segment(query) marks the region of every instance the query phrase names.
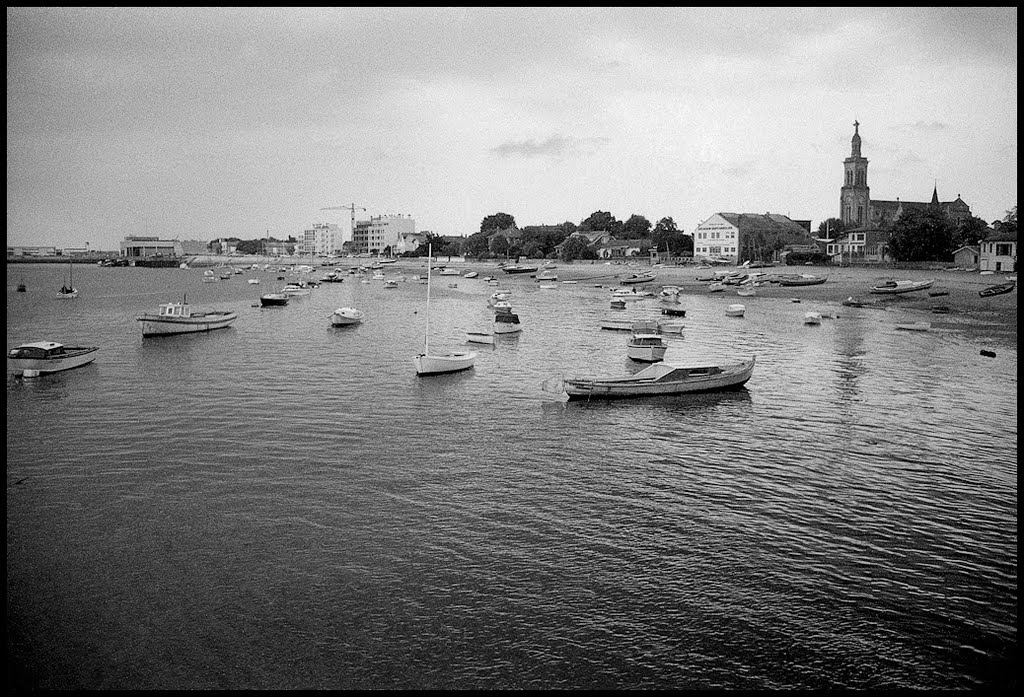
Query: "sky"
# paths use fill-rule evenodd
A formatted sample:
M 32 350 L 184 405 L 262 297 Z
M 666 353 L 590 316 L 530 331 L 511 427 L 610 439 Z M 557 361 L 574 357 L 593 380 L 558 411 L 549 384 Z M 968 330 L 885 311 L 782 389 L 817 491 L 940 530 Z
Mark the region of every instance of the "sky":
M 839 214 L 839 196 L 855 120 L 859 122 L 872 199 L 929 201 L 936 186 L 942 202 L 960 197 L 989 224 L 1017 205 L 1017 8 L 523 8 L 7 8 L 7 244 L 115 250 L 128 234 L 187 240 L 299 236 L 315 223 L 337 223 L 347 235 L 352 218 L 400 214 L 414 218 L 417 231 L 469 236 L 493 213 L 510 213 L 519 226 L 580 222 L 598 210 L 622 220 L 641 214 L 653 224 L 668 216 L 686 234 L 717 212 L 778 213 L 817 224 Z

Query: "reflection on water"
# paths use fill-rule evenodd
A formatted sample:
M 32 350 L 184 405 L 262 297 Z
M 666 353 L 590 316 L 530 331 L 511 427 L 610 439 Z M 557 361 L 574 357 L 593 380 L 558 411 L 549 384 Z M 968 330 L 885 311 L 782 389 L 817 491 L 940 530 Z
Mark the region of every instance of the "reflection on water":
M 730 298 L 684 294 L 685 329 L 668 337 L 667 362 L 697 363 L 758 357 L 753 378 L 742 391 L 602 402 L 571 401 L 546 389 L 567 375 L 620 376 L 645 368 L 625 356 L 626 334 L 598 328 L 609 312 L 607 290 L 582 283 L 544 292 L 531 279 L 504 278 L 524 331 L 487 346 L 468 345 L 464 333 L 491 327 L 493 286 L 468 279 L 431 289 L 431 348 L 479 352 L 474 370 L 417 378 L 411 360 L 423 348 L 425 288 L 422 284 L 330 283 L 280 309 L 252 307 L 280 273 L 252 272 L 221 283 L 202 284 L 202 270 L 85 268 L 74 273 L 83 295 L 71 304 L 41 294 L 8 292 L 8 345 L 44 338 L 101 345 L 101 357 L 85 368 L 37 380 L 8 379 L 8 661 L 44 688 L 752 688 L 953 689 L 1007 684 L 1016 652 L 1016 347 L 983 358 L 971 337 L 954 332 L 898 333 L 892 313 L 747 298 L 745 318 L 725 317 Z M 185 292 L 194 307 L 238 310 L 236 324 L 210 334 L 142 340 L 135 316 Z M 341 305 L 367 312 L 361 325 L 334 329 L 327 317 Z M 657 304 L 638 300 L 616 317 L 658 317 Z M 48 287 L 54 269 L 26 267 L 28 288 Z M 815 327 L 802 324 L 808 308 L 840 315 Z

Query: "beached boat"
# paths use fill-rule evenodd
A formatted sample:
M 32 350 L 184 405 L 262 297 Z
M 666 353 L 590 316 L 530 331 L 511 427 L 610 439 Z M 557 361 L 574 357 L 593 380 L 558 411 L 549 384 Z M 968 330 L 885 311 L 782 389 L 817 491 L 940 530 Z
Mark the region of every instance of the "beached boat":
M 656 275 L 652 273 L 642 273 L 638 274 L 633 274 L 628 277 L 624 278 L 619 281 L 620 285 L 630 285 L 641 284 L 651 282 L 656 279 Z
M 535 275 L 535 279 L 538 281 L 557 281 L 557 274 L 553 272 L 547 271 L 543 271 Z
M 537 271 L 538 267 L 534 266 L 516 265 L 509 266 L 505 266 L 503 269 L 506 274 L 515 274 L 532 273 Z
M 479 275 L 478 272 L 474 271 L 470 271 L 463 274 L 463 278 L 471 279 L 475 278 Z
M 643 362 L 657 362 L 663 360 L 668 347 L 662 336 L 657 321 L 642 320 L 633 323 L 631 327 L 631 335 L 627 347 L 627 356 L 633 360 Z
M 265 307 L 270 306 L 283 306 L 288 304 L 290 298 L 289 295 L 282 293 L 268 293 L 260 296 L 260 304 Z
M 810 274 L 778 274 L 771 276 L 771 280 L 783 286 L 802 286 L 822 284 L 826 282 L 827 277 Z
M 346 326 L 360 323 L 365 318 L 365 313 L 357 309 L 349 307 L 342 307 L 335 310 L 330 316 L 332 326 Z
M 629 377 L 613 378 L 563 378 L 563 388 L 570 400 L 630 398 L 634 397 L 674 395 L 739 389 L 750 379 L 755 362 L 753 356 L 750 360 L 733 364 L 686 366 L 658 363 L 644 369 Z
M 726 316 L 735 317 L 740 317 L 744 316 L 745 312 L 745 306 L 741 304 L 731 304 L 726 308 L 725 312 Z
M 8 369 L 14 375 L 28 378 L 77 368 L 92 362 L 95 358 L 99 347 L 73 347 L 50 341 L 37 341 L 23 344 L 8 351 Z
M 1015 281 L 1006 281 L 1008 282 L 989 286 L 979 291 L 979 296 L 984 297 L 989 297 L 1010 292 L 1015 288 Z
M 748 285 L 743 285 L 738 288 L 736 292 L 738 296 L 748 297 L 756 295 L 756 290 L 754 286 Z
M 711 283 L 708 287 L 708 292 L 723 292 L 726 287 L 724 283 L 720 282 Z
M 927 289 L 933 285 L 934 279 L 917 281 L 907 280 L 890 280 L 877 286 L 872 287 L 869 291 L 873 294 L 899 294 L 923 290 Z
M 521 323 L 517 314 L 508 311 L 495 314 L 493 328 L 494 334 L 510 334 L 522 331 Z
M 473 368 L 478 353 L 471 351 L 465 352 L 431 353 L 429 346 L 430 327 L 429 323 L 430 311 L 431 287 L 430 278 L 432 274 L 427 273 L 427 293 L 425 317 L 424 346 L 424 351 L 413 358 L 416 376 L 434 375 L 458 372 Z M 432 254 L 432 245 L 428 245 L 428 257 L 427 268 L 430 269 Z
M 161 304 L 157 313 L 142 313 L 135 319 L 142 324 L 142 337 L 165 336 L 212 331 L 230 326 L 237 318 L 237 313 L 230 311 L 212 311 L 194 312 L 184 298 L 182 302 L 173 302 Z

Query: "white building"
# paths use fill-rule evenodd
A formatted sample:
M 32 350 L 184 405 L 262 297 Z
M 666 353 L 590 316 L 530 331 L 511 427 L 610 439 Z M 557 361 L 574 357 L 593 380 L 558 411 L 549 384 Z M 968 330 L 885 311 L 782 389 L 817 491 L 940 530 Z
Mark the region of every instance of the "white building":
M 373 216 L 367 221 L 356 221 L 353 236 L 352 252 L 356 254 L 368 253 L 375 256 L 392 256 L 398 253 L 402 236 L 415 233 L 415 221 L 410 216 L 398 215 Z
M 300 242 L 296 252 L 299 256 L 323 257 L 341 254 L 343 243 L 343 232 L 338 225 L 331 223 L 314 223 L 312 227 L 303 231 Z
M 1008 272 L 1016 272 L 1017 250 L 1016 232 L 997 232 L 981 242 L 979 252 L 979 266 L 981 271 Z

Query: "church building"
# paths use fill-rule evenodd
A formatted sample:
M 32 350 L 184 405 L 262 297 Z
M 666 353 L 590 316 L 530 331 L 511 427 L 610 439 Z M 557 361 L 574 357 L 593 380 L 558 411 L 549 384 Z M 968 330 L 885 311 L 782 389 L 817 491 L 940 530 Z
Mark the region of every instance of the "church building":
M 971 217 L 970 207 L 958 196 L 954 201 L 944 202 L 939 201 L 936 185 L 930 202 L 919 202 L 895 200 L 872 200 L 867 180 L 868 161 L 861 153 L 862 142 L 859 133 L 859 122 L 855 121 L 850 154 L 844 161 L 844 180 L 840 194 L 840 218 L 847 227 L 847 232 L 826 247 L 828 252 L 832 256 L 867 261 L 881 261 L 885 255 L 885 247 L 892 224 L 906 211 L 927 207 L 938 207 L 955 223 L 959 223 Z

